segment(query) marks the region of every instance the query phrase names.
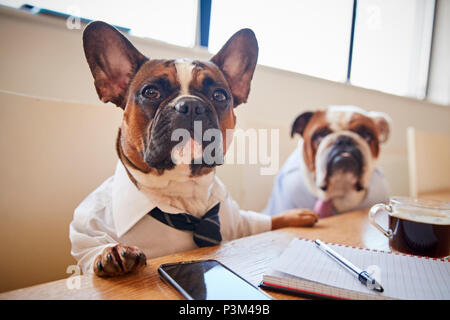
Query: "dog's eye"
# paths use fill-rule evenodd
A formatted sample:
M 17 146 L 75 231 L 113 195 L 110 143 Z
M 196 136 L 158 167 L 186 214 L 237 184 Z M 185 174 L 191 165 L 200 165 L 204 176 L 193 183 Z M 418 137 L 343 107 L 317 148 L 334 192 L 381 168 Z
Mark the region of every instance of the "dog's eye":
M 142 92 L 143 96 L 149 99 L 153 99 L 154 100 L 160 98 L 160 93 L 158 89 L 154 86 L 146 86 L 143 90 Z
M 362 138 L 368 142 L 369 144 L 373 139 L 373 135 L 369 132 L 364 132 L 360 134 Z
M 324 137 L 328 135 L 331 131 L 329 129 L 325 128 L 324 129 L 318 130 L 313 136 L 313 140 L 317 145 L 321 142 Z
M 361 127 L 357 129 L 356 132 L 357 133 L 368 143 L 372 142 L 373 138 L 374 140 L 374 135 L 367 129 L 365 127 Z
M 227 95 L 225 91 L 221 89 L 218 89 L 214 91 L 212 96 L 214 100 L 218 101 L 219 102 L 223 102 L 227 99 Z

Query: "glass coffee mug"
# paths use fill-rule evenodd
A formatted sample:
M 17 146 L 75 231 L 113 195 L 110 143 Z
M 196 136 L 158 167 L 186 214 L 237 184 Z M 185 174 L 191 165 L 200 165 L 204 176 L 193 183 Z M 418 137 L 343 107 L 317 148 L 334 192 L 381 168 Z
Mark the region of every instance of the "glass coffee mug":
M 450 255 L 450 203 L 432 200 L 428 200 L 404 197 L 392 197 L 388 204 L 377 204 L 372 207 L 369 212 L 369 219 L 372 224 L 389 239 L 389 245 L 392 250 L 410 254 L 432 257 L 444 257 Z M 376 216 L 383 211 L 387 213 L 389 217 L 388 228 L 385 228 L 375 221 Z

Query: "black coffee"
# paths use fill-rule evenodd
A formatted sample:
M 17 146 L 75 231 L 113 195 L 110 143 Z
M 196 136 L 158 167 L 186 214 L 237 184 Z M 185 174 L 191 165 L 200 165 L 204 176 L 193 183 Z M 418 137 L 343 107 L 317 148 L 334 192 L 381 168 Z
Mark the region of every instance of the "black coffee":
M 398 251 L 410 254 L 420 255 L 432 257 L 444 257 L 450 255 L 450 224 L 432 223 L 433 219 L 431 217 L 428 222 L 422 221 L 415 221 L 407 219 L 404 219 L 404 215 L 401 217 L 389 215 L 389 228 L 392 230 L 393 234 L 389 241 L 390 247 Z

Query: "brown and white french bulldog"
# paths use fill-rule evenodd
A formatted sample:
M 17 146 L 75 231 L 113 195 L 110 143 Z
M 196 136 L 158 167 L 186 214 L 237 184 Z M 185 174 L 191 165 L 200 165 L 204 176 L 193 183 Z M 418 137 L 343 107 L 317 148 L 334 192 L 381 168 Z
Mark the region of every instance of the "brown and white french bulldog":
M 92 270 L 99 276 L 110 276 L 119 275 L 144 267 L 147 258 L 195 248 L 191 232 L 175 230 L 171 226 L 172 214 L 180 212 L 188 213 L 192 219 L 199 220 L 212 206 L 211 197 L 217 195 L 221 186 L 214 174 L 216 164 L 198 160 L 199 153 L 193 152 L 189 163 L 176 164 L 173 159 L 173 150 L 178 144 L 171 136 L 176 129 L 183 129 L 193 134 L 186 146 L 205 147 L 207 143 L 195 137 L 194 122 L 200 123 L 202 132 L 212 129 L 220 131 L 222 139 L 218 152 L 225 154 L 231 141 L 230 130 L 234 129 L 236 122 L 234 108 L 247 101 L 250 90 L 250 83 L 257 63 L 258 45 L 254 33 L 249 29 L 243 29 L 234 34 L 219 52 L 208 61 L 184 59 L 150 59 L 143 55 L 115 28 L 103 22 L 89 23 L 83 34 L 84 51 L 95 82 L 95 87 L 102 102 L 111 102 L 123 109 L 123 120 L 117 136 L 117 150 L 120 161 L 113 180 L 108 180 L 76 209 L 71 228 L 72 254 L 87 273 Z M 240 211 L 234 201 L 221 199 L 218 220 L 208 219 L 211 224 L 220 224 L 221 239 L 226 240 L 264 230 L 252 227 L 254 215 Z M 137 200 L 151 202 L 150 210 L 156 206 L 160 209 L 169 208 L 162 215 L 163 224 L 144 212 L 136 218 L 132 208 L 135 204 L 130 202 L 129 218 L 114 211 L 115 196 L 126 198 L 128 193 L 133 193 Z M 317 215 L 309 210 L 292 210 L 271 218 L 268 222 L 269 230 L 290 226 L 312 226 L 317 220 Z M 113 191 L 120 178 L 121 170 L 126 173 L 133 186 Z M 262 214 L 252 213 L 265 218 Z
M 299 115 L 293 123 L 291 135 L 299 134 L 301 138 L 299 145 L 283 166 L 276 178 L 271 197 L 264 212 L 272 215 L 291 208 L 306 208 L 313 209 L 322 218 L 341 212 L 368 207 L 376 203 L 387 201 L 389 196 L 388 186 L 386 180 L 381 172 L 376 166 L 380 153 L 380 144 L 386 142 L 389 136 L 391 120 L 388 115 L 378 112 L 367 112 L 360 108 L 353 106 L 331 106 L 325 109 L 314 112 L 305 112 Z

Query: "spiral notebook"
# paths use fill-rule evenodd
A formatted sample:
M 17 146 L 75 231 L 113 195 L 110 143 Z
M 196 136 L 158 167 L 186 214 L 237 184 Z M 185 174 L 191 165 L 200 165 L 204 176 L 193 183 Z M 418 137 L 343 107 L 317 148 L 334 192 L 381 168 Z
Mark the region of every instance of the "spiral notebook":
M 270 271 L 263 275 L 263 280 L 260 286 L 264 288 L 316 297 L 342 299 L 411 299 L 422 300 L 429 299 L 446 300 L 450 299 L 450 262 L 443 259 L 435 259 L 353 247 L 326 243 L 335 251 L 359 267 L 371 272 L 383 286 L 385 292 L 379 293 L 364 286 L 354 275 L 316 247 L 313 240 L 295 238 L 281 255 L 270 266 Z

